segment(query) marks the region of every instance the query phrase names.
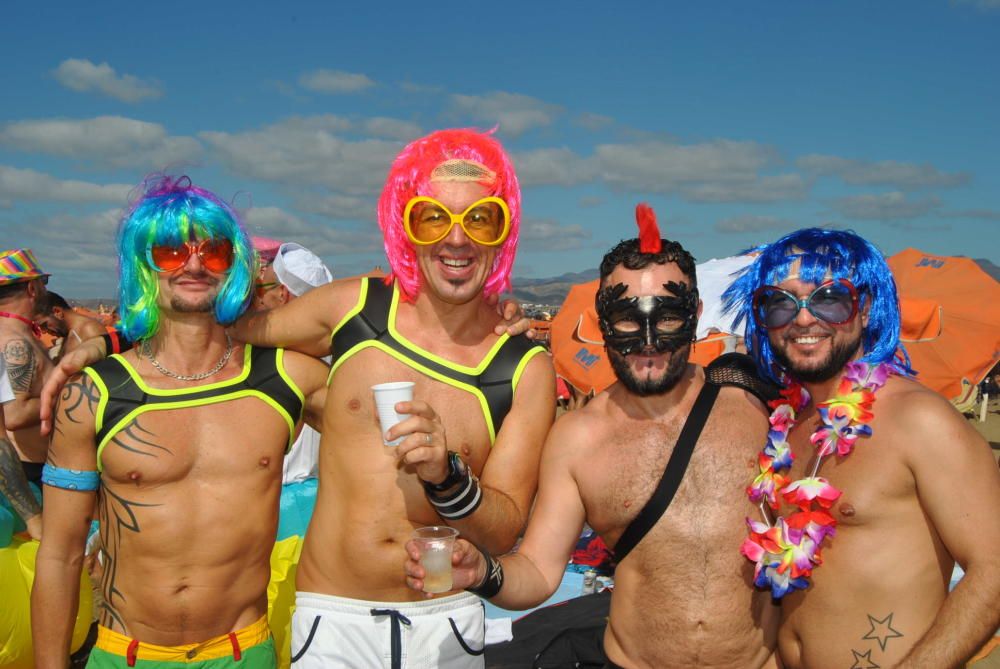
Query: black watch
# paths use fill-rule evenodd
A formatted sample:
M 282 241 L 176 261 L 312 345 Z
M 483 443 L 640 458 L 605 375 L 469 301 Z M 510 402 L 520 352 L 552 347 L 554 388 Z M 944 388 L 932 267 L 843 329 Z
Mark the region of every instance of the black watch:
M 424 481 L 422 482 L 426 491 L 438 493 L 446 491 L 465 480 L 468 474 L 468 466 L 461 457 L 455 451 L 449 451 L 448 456 L 448 472 L 445 479 L 437 485 Z

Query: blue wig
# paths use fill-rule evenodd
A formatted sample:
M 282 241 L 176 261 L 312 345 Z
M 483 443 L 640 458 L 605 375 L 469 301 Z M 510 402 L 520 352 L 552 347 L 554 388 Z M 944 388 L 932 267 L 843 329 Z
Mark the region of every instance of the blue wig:
M 232 208 L 209 191 L 193 186 L 188 177 L 157 176 L 146 180 L 141 198 L 128 209 L 119 226 L 116 243 L 119 257 L 119 306 L 121 317 L 117 327 L 129 340 L 136 341 L 152 338 L 158 330 L 160 315 L 158 303 L 158 272 L 149 264 L 148 253 L 153 245 L 180 245 L 192 239 L 229 239 L 233 246 L 233 264 L 227 273 L 215 301 L 214 311 L 217 322 L 226 325 L 236 320 L 249 306 L 254 275 L 254 257 L 250 240 Z
M 868 307 L 868 323 L 862 333 L 863 362 L 874 363 L 890 362 L 903 374 L 913 374 L 906 351 L 900 343 L 900 315 L 896 286 L 890 269 L 881 253 L 876 247 L 853 232 L 815 228 L 808 228 L 793 232 L 771 244 L 749 249 L 745 253 L 759 253 L 753 263 L 744 269 L 723 294 L 723 306 L 726 312 L 735 314 L 733 328 L 745 321 L 745 343 L 760 372 L 769 378 L 780 383 L 781 370 L 777 367 L 767 332 L 756 323 L 752 313 L 753 293 L 763 285 L 776 285 L 787 278 L 792 265 L 797 263 L 798 278 L 805 283 L 819 284 L 828 278 L 850 280 L 859 292 L 859 312 Z

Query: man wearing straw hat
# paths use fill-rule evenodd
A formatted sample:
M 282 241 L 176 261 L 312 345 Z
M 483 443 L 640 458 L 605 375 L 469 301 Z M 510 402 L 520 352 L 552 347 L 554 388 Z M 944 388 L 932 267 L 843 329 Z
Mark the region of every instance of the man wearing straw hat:
M 46 457 L 47 440 L 39 434 L 40 411 L 39 396 L 45 374 L 51 367 L 51 363 L 39 340 L 40 329 L 32 320 L 38 303 L 47 293 L 46 285 L 50 275 L 44 272 L 30 249 L 20 248 L 0 252 L 0 346 L 6 367 L 6 373 L 15 398 L 3 407 L 6 426 L 23 471 L 20 475 L 5 466 L 2 476 L 11 488 L 9 497 L 26 523 L 32 536 L 39 539 L 42 534 L 40 510 L 34 498 L 21 483 L 26 478 L 40 486 L 41 470 Z

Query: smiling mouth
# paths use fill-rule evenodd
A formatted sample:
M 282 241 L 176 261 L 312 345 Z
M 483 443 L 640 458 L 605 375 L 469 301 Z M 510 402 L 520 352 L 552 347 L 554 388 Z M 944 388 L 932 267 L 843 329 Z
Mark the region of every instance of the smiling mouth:
M 472 259 L 460 259 L 440 257 L 441 262 L 447 267 L 457 269 L 464 269 L 472 264 Z

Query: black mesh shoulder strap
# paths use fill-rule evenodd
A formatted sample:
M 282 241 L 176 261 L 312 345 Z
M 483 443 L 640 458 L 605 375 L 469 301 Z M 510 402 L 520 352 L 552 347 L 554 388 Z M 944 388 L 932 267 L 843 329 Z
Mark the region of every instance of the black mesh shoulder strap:
M 779 398 L 779 390 L 778 386 L 761 377 L 752 358 L 744 354 L 734 352 L 718 357 L 705 368 L 706 379 L 712 383 L 723 386 L 736 386 L 751 393 L 766 404 L 770 401 Z
M 670 504 L 682 481 L 693 452 L 713 407 L 719 392 L 719 386 L 712 383 L 706 382 L 699 394 L 685 423 L 659 483 L 650 498 L 645 505 L 621 535 L 613 550 L 616 560 L 620 563 L 657 523 Z

